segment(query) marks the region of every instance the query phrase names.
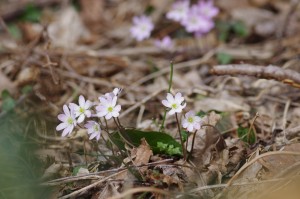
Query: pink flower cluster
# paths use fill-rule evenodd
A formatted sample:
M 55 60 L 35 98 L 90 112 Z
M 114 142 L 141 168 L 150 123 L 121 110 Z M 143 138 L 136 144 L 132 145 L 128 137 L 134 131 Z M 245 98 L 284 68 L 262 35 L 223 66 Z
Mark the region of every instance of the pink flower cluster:
M 172 5 L 172 9 L 166 14 L 167 18 L 176 21 L 180 23 L 185 27 L 186 31 L 190 33 L 194 33 L 197 36 L 202 35 L 209 32 L 214 26 L 213 17 L 214 17 L 218 14 L 219 10 L 214 6 L 212 1 L 210 0 L 206 1 L 200 0 L 198 3 L 191 6 L 189 0 L 182 0 L 176 2 Z

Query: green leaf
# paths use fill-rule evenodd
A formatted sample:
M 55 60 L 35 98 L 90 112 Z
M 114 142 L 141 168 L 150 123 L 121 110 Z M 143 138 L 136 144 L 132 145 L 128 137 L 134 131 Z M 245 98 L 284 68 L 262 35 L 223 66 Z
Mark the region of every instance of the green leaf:
M 221 64 L 228 64 L 232 61 L 232 57 L 229 55 L 225 53 L 218 53 L 217 55 L 217 59 L 220 65 Z
M 246 26 L 244 25 L 245 24 L 239 21 L 236 21 L 238 22 L 235 22 L 232 24 L 232 28 L 235 34 L 236 34 L 241 37 L 246 37 L 248 35 L 248 31 Z
M 41 17 L 41 13 L 40 9 L 39 9 L 35 6 L 31 4 L 29 4 L 25 9 L 24 14 L 22 16 L 22 20 L 32 22 L 39 22 Z
M 20 39 L 22 36 L 22 34 L 20 30 L 16 24 L 9 24 L 8 26 L 8 30 L 11 36 L 16 39 Z
M 30 85 L 28 85 L 24 86 L 21 90 L 22 94 L 29 94 L 33 89 L 34 88 Z
M 141 141 L 142 138 L 146 138 L 145 139 L 155 154 L 162 153 L 170 152 L 171 153 L 175 153 L 179 155 L 183 154 L 182 153 L 181 145 L 171 136 L 168 134 L 163 132 L 151 131 L 145 131 L 134 129 L 123 129 L 121 132 L 122 136 L 126 139 L 126 141 L 137 147 L 140 145 Z M 120 137 L 119 133 L 115 131 L 112 135 L 112 140 L 119 148 L 124 149 L 125 149 L 124 142 Z
M 1 107 L 3 111 L 9 111 L 13 109 L 14 109 L 14 108 L 16 104 L 15 100 L 11 97 L 10 93 L 6 90 L 3 90 L 1 94 L 2 100 L 2 107 Z
M 251 145 L 255 143 L 256 141 L 256 135 L 253 129 L 252 128 L 249 132 L 249 128 L 241 127 L 240 126 L 237 130 L 238 134 L 238 137 L 243 141 Z

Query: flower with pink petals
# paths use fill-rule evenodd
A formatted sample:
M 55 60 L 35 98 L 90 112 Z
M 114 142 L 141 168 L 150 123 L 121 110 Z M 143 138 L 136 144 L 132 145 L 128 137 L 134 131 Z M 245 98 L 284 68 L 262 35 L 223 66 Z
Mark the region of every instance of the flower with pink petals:
M 213 1 L 206 1 L 200 0 L 197 5 L 197 9 L 199 14 L 202 16 L 206 17 L 206 18 L 210 19 L 214 17 L 219 13 L 219 9 L 213 5 Z
M 177 94 L 176 92 L 175 98 L 171 93 L 167 93 L 167 95 L 166 100 L 162 100 L 162 104 L 168 108 L 170 108 L 170 111 L 168 113 L 169 115 L 173 115 L 173 114 L 182 112 L 183 108 L 185 108 L 186 104 L 184 101 L 184 98 L 180 92 L 178 92 Z
M 200 117 L 196 115 L 194 111 L 190 111 L 185 114 L 185 118 L 182 119 L 182 124 L 183 128 L 187 129 L 187 131 L 192 132 L 195 130 L 199 130 L 201 126 L 202 121 Z
M 114 96 L 113 98 L 110 96 L 106 97 L 99 97 L 100 103 L 101 104 L 96 107 L 97 112 L 97 116 L 100 117 L 104 117 L 104 115 L 106 119 L 110 119 L 113 117 L 118 117 L 121 109 L 121 105 L 117 105 L 117 96 Z
M 79 105 L 78 105 L 74 103 L 70 103 L 69 105 L 70 109 L 73 109 L 76 119 L 78 116 L 77 122 L 80 123 L 84 121 L 85 117 L 91 117 L 91 111 L 89 110 L 93 104 L 88 100 L 85 101 L 85 99 L 81 94 L 79 97 Z
M 64 137 L 69 134 L 71 134 L 73 130 L 76 125 L 76 118 L 73 110 L 71 109 L 70 111 L 67 105 L 64 105 L 63 108 L 64 114 L 60 114 L 59 113 L 58 118 L 62 123 L 59 124 L 56 128 L 57 131 L 59 131 L 63 130 L 62 135 L 62 137 Z
M 137 41 L 141 41 L 145 39 L 149 38 L 151 33 L 154 28 L 154 26 L 150 18 L 144 15 L 139 17 L 135 16 L 133 19 L 133 25 L 130 30 L 132 37 L 136 39 Z
M 171 10 L 167 13 L 166 17 L 169 19 L 179 22 L 181 22 L 186 19 L 187 15 L 189 11 L 189 4 L 190 4 L 189 0 L 181 0 L 183 1 L 178 1 L 173 4 Z
M 88 131 L 88 135 L 89 133 L 90 135 L 89 139 L 91 140 L 95 138 L 97 139 L 95 140 L 99 140 L 101 135 L 101 130 L 100 126 L 97 122 L 93 121 L 88 121 L 87 124 L 84 125 L 85 129 L 86 127 Z
M 174 44 L 172 40 L 169 36 L 165 36 L 162 40 L 156 40 L 155 42 L 155 46 L 163 50 L 172 50 L 174 48 Z
M 206 33 L 210 31 L 214 26 L 214 24 L 212 20 L 205 17 L 204 17 L 198 13 L 198 9 L 196 5 L 195 5 L 191 7 L 190 12 L 189 12 L 187 17 L 182 23 L 184 26 L 187 32 L 191 32 L 196 33 L 194 32 L 201 33 Z

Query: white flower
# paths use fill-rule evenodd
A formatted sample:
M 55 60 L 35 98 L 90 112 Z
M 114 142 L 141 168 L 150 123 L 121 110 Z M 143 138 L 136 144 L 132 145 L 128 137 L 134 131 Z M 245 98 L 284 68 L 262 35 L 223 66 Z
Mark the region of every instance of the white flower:
M 132 37 L 136 39 L 137 41 L 141 41 L 145 39 L 149 38 L 151 33 L 154 28 L 154 26 L 150 18 L 144 15 L 139 17 L 135 16 L 133 19 L 133 25 L 130 30 Z
M 185 19 L 186 19 L 189 9 L 189 5 L 191 3 L 187 0 L 182 0 L 184 1 L 179 1 L 175 2 L 172 6 L 172 9 L 168 12 L 166 16 L 167 18 L 175 21 L 180 22 Z
M 169 93 L 167 93 L 167 100 L 162 100 L 162 104 L 167 107 L 171 109 L 168 113 L 170 115 L 172 115 L 176 113 L 180 113 L 182 110 L 186 105 L 186 103 L 184 103 L 184 98 L 180 92 L 176 93 L 175 97 L 173 97 L 173 95 Z
M 119 112 L 121 109 L 121 105 L 116 105 L 117 100 L 117 96 L 114 96 L 112 99 L 109 95 L 108 97 L 101 97 L 99 98 L 100 102 L 100 106 L 99 104 L 96 108 L 97 112 L 97 116 L 100 117 L 106 116 L 104 117 L 107 119 L 109 119 L 113 117 L 117 117 L 119 116 Z
M 107 93 L 106 92 L 104 96 L 107 98 L 109 97 L 113 98 L 114 96 L 118 96 L 122 91 L 122 89 L 120 88 L 114 88 L 113 92 Z M 100 98 L 99 99 L 100 101 Z
M 202 122 L 200 117 L 195 115 L 195 112 L 194 111 L 190 111 L 185 114 L 185 118 L 182 119 L 182 124 L 183 128 L 186 128 L 189 132 L 193 132 L 195 129 L 198 130 L 200 129 L 201 125 Z
M 64 114 L 60 114 L 59 113 L 58 118 L 62 123 L 59 124 L 56 128 L 57 131 L 64 129 L 62 133 L 62 137 L 64 137 L 69 134 L 71 134 L 71 133 L 76 125 L 76 118 L 73 110 L 70 111 L 67 105 L 65 105 L 63 106 Z
M 93 104 L 89 100 L 85 101 L 85 99 L 81 94 L 79 97 L 79 105 L 72 103 L 69 104 L 69 106 L 72 111 L 73 108 L 76 119 L 78 116 L 77 122 L 80 123 L 84 121 L 85 117 L 91 117 L 91 111 L 89 110 Z
M 101 131 L 100 125 L 97 122 L 93 121 L 87 121 L 87 124 L 84 125 L 85 129 L 86 127 L 88 131 L 88 134 L 91 134 L 89 138 L 91 141 L 94 137 L 95 138 L 98 140 L 100 139 Z

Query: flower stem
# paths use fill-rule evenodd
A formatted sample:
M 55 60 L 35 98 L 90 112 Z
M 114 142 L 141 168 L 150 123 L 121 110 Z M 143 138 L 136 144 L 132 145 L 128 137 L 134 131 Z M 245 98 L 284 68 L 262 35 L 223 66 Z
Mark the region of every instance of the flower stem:
M 197 131 L 198 130 L 196 130 L 193 136 L 192 143 L 191 150 L 189 154 L 191 154 L 188 156 L 192 155 L 193 150 L 194 146 L 195 139 Z
M 173 73 L 174 69 L 173 65 L 173 61 L 171 61 L 170 64 L 170 77 L 169 82 L 168 93 L 170 93 L 172 85 L 173 77 Z M 160 133 L 164 128 L 164 125 L 166 117 L 167 111 L 168 110 L 165 110 L 162 122 L 160 129 Z
M 180 123 L 179 122 L 177 113 L 175 113 L 177 124 L 179 134 L 182 148 L 184 159 L 185 161 L 186 159 L 186 151 L 184 146 L 183 139 L 181 133 Z

